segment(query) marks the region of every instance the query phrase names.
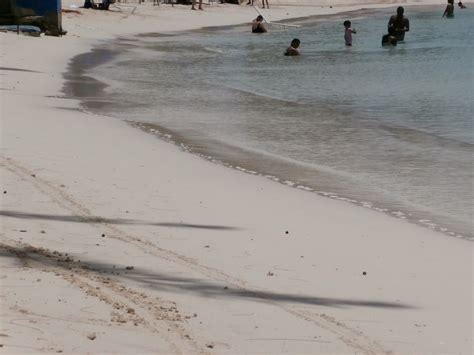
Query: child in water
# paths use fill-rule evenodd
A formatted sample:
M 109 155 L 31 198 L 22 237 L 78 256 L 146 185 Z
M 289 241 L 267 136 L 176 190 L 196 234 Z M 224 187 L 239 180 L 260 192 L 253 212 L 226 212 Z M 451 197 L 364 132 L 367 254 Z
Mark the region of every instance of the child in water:
M 442 17 L 453 18 L 454 16 L 454 0 L 448 0 L 448 5 L 447 5 L 445 10 L 442 16 Z
M 343 22 L 343 24 L 345 28 L 345 35 L 344 33 L 345 45 L 348 46 L 352 46 L 352 34 L 356 34 L 357 32 L 353 29 L 351 27 L 351 21 L 347 20 Z
M 287 48 L 284 54 L 286 56 L 296 56 L 300 55 L 298 49 L 300 45 L 300 40 L 296 38 L 294 39 L 293 39 L 290 45 L 291 46 Z
M 387 34 L 382 37 L 382 46 L 396 46 L 397 44 L 397 39 L 395 36 L 395 30 L 393 27 L 389 27 L 391 28 L 388 28 L 388 34 Z

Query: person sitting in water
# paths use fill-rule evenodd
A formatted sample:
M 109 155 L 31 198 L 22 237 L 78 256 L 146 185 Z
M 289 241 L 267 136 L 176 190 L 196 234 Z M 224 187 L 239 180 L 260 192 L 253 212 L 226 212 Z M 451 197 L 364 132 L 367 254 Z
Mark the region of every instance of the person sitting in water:
M 263 33 L 267 32 L 267 30 L 263 22 L 264 19 L 262 15 L 259 15 L 252 23 L 252 33 Z
M 391 16 L 389 21 L 388 24 L 388 28 L 394 28 L 395 32 L 395 36 L 397 39 L 397 41 L 403 41 L 405 36 L 405 32 L 409 32 L 409 20 L 404 15 L 404 8 L 401 6 L 397 8 L 397 14 Z
M 453 18 L 454 16 L 454 0 L 448 0 L 448 3 L 444 12 L 442 16 L 442 17 Z
M 388 28 L 388 34 L 384 35 L 382 38 L 382 46 L 396 46 L 397 44 L 397 40 L 395 36 L 395 32 L 394 28 Z
M 296 38 L 294 39 L 293 39 L 290 45 L 291 46 L 287 48 L 284 54 L 286 56 L 296 56 L 300 55 L 298 49 L 300 45 L 300 40 Z
M 462 9 L 465 9 L 467 7 L 461 2 L 463 1 L 459 1 L 458 3 L 458 7 Z

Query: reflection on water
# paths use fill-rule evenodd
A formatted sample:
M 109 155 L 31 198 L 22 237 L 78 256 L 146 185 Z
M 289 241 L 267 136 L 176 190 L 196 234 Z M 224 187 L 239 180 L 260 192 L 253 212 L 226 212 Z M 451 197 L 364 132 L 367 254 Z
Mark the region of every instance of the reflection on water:
M 104 93 L 116 103 L 100 108 L 109 114 L 135 121 L 152 123 L 172 132 L 175 139 L 186 143 L 193 151 L 245 169 L 276 177 L 282 181 L 356 201 L 367 207 L 376 206 L 391 213 L 430 225 L 434 223 L 456 234 L 472 237 L 472 148 L 474 143 L 472 125 L 473 73 L 472 26 L 474 14 L 470 9 L 458 10 L 454 20 L 441 19 L 442 9 L 417 8 L 405 11 L 411 22 L 411 31 L 396 48 L 381 48 L 380 43 L 391 10 L 372 13 L 369 18 L 348 15 L 357 31 L 352 49 L 344 46 L 342 20 L 306 22 L 301 29 L 283 30 L 275 27 L 266 35 L 253 35 L 245 28 L 206 31 L 167 37 L 143 37 L 132 46 L 127 42 L 126 50 L 118 43 L 110 45 L 120 50 L 115 60 L 94 68 L 92 74 L 110 85 Z M 301 39 L 303 56 L 296 58 L 283 57 L 282 52 L 294 36 Z

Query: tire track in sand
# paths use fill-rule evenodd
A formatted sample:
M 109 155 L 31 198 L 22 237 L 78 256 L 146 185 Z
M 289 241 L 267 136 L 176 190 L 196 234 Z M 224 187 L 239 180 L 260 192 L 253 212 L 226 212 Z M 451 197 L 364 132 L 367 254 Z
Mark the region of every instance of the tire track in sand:
M 0 250 L 15 256 L 21 262 L 24 267 L 39 270 L 43 272 L 53 273 L 57 276 L 62 278 L 70 284 L 79 288 L 87 295 L 99 299 L 112 307 L 111 318 L 111 323 L 123 324 L 128 323 L 145 328 L 149 332 L 156 334 L 170 345 L 170 349 L 174 354 L 191 353 L 208 354 L 189 335 L 185 328 L 181 325 L 183 318 L 177 308 L 175 303 L 150 297 L 145 294 L 124 286 L 111 275 L 103 275 L 101 271 L 92 269 L 85 264 L 73 259 L 66 254 L 40 247 L 36 247 L 27 243 L 3 239 L 8 243 L 0 242 Z
M 108 231 L 108 237 L 130 244 L 146 253 L 190 269 L 217 282 L 223 282 L 254 297 L 265 301 L 269 304 L 279 308 L 296 317 L 332 333 L 347 346 L 360 353 L 368 355 L 387 354 L 392 353 L 385 349 L 381 345 L 358 330 L 354 329 L 330 316 L 323 314 L 315 314 L 276 302 L 264 292 L 260 292 L 251 286 L 245 281 L 227 274 L 221 270 L 204 265 L 194 259 L 161 247 L 147 240 L 143 240 L 123 231 L 114 225 L 108 224 L 100 220 L 88 209 L 76 201 L 64 191 L 52 183 L 42 178 L 32 176 L 32 172 L 10 158 L 2 157 L 2 165 L 16 175 L 30 182 L 35 188 L 49 197 L 59 205 L 79 218 L 83 218 L 84 222 Z M 97 222 L 90 222 L 96 217 Z

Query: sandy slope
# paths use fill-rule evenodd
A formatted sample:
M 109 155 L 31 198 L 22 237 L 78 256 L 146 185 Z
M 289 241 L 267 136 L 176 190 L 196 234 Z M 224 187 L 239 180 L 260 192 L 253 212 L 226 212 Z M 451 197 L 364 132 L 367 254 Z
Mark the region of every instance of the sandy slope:
M 0 297 L 1 302 L 0 341 L 3 353 L 43 352 L 142 353 L 389 353 L 472 353 L 472 243 L 447 237 L 375 212 L 311 194 L 209 163 L 114 119 L 78 112 L 75 99 L 61 97 L 62 74 L 72 56 L 87 50 L 100 39 L 137 32 L 176 30 L 243 22 L 255 13 L 247 7 L 213 6 L 202 12 L 191 12 L 185 7 L 153 7 L 146 4 L 133 15 L 87 11 L 65 17 L 66 37 L 37 39 L 1 34 L 1 192 Z M 273 8 L 268 15 L 275 19 L 321 13 L 335 9 L 305 6 Z

